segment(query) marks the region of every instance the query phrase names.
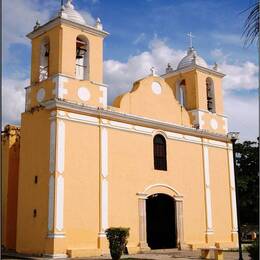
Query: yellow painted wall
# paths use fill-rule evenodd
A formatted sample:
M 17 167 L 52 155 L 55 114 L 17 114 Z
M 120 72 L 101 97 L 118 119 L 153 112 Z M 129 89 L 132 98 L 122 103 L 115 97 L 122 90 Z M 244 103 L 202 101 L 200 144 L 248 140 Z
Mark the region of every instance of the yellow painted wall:
M 2 226 L 1 230 L 2 244 L 5 248 L 12 249 L 16 249 L 16 242 L 17 202 L 17 190 L 19 174 L 20 135 L 20 128 L 14 126 L 8 125 L 4 128 L 4 132 L 1 137 L 1 151 L 2 167 L 1 171 L 2 187 L 2 210 L 1 208 L 2 215 L 1 220 Z
M 48 197 L 49 167 L 50 133 L 50 112 L 42 109 L 41 111 L 32 113 L 22 113 L 21 130 L 21 142 L 20 165 L 19 175 L 20 174 L 18 190 L 18 205 L 17 228 L 17 252 L 26 253 L 44 253 L 52 250 L 52 245 L 51 241 L 47 239 L 48 225 L 47 226 L 48 216 Z M 33 210 L 37 208 L 37 217 L 33 218 Z M 33 183 L 35 176 L 38 176 L 38 184 Z

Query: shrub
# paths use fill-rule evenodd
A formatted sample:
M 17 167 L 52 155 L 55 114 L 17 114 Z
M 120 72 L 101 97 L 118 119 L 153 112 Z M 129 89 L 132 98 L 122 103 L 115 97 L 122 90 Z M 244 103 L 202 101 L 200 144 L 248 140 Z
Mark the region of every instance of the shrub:
M 251 259 L 254 260 L 258 260 L 259 258 L 259 239 L 256 239 L 252 244 L 252 245 L 247 247 L 247 250 Z
M 119 260 L 125 250 L 127 242 L 128 242 L 127 239 L 129 236 L 129 228 L 115 227 L 111 227 L 106 230 L 106 235 L 109 242 L 110 253 L 113 260 Z

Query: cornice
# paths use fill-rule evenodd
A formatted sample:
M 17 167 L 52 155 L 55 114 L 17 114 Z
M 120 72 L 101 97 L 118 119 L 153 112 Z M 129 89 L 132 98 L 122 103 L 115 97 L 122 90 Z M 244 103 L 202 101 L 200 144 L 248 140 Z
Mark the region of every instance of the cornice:
M 29 39 L 32 39 L 48 31 L 58 25 L 66 24 L 74 28 L 82 30 L 83 32 L 87 32 L 91 34 L 96 36 L 100 36 L 104 38 L 109 35 L 109 33 L 105 31 L 97 29 L 96 28 L 89 25 L 85 25 L 79 24 L 74 22 L 60 17 L 56 17 L 45 24 L 41 26 L 37 29 L 33 31 L 26 35 Z
M 85 114 L 97 117 L 121 122 L 130 124 L 139 125 L 146 127 L 183 134 L 191 135 L 202 138 L 206 138 L 224 142 L 230 142 L 227 136 L 222 134 L 212 133 L 204 130 L 183 126 L 176 124 L 165 122 L 144 117 L 110 110 L 92 106 L 81 105 L 73 102 L 69 102 L 64 100 L 55 99 L 47 101 L 41 103 L 41 105 L 47 109 L 63 109 L 71 112 Z
M 218 72 L 214 70 L 210 69 L 194 64 L 195 65 L 188 66 L 181 69 L 178 69 L 165 74 L 161 75 L 162 78 L 166 78 L 182 73 L 188 72 L 196 69 L 200 71 L 205 72 L 209 74 L 213 74 L 215 76 L 223 78 L 225 75 L 224 73 Z

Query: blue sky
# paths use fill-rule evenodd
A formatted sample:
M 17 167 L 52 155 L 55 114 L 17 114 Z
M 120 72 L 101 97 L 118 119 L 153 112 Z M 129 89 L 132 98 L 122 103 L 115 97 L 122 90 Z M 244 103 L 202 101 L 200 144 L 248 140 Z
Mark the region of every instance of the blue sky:
M 258 99 L 257 82 L 258 72 L 256 43 L 249 48 L 243 48 L 243 42 L 241 38 L 241 34 L 247 13 L 240 13 L 255 2 L 254 0 L 224 0 L 220 1 L 210 0 L 133 0 L 129 1 L 115 0 L 73 0 L 75 7 L 91 25 L 97 17 L 100 17 L 104 27 L 110 34 L 106 39 L 104 45 L 104 81 L 110 85 L 109 96 L 111 100 L 119 93 L 129 90 L 132 82 L 149 72 L 149 66 L 155 66 L 158 71 L 162 73 L 167 63 L 171 62 L 174 67 L 185 53 L 189 44 L 187 35 L 188 31 L 195 35 L 194 46 L 202 57 L 211 65 L 217 60 L 221 70 L 227 75 L 223 83 L 226 113 L 230 119 L 230 130 L 240 130 L 243 139 L 254 139 L 258 134 Z M 19 114 L 23 111 L 24 97 L 23 87 L 29 84 L 30 68 L 30 43 L 24 35 L 32 29 L 37 18 L 43 23 L 58 10 L 61 1 L 51 0 L 3 0 L 3 35 L 4 39 L 3 72 L 3 100 L 4 122 L 19 124 Z M 17 101 L 14 109 L 10 109 L 10 101 Z M 15 94 L 7 89 L 15 89 Z M 135 68 L 139 64 L 140 69 Z

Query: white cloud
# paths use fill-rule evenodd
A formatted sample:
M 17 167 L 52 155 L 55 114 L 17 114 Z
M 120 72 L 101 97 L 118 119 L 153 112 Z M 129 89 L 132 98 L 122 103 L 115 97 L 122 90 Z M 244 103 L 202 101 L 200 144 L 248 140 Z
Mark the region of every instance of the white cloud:
M 114 98 L 118 95 L 129 90 L 133 82 L 149 74 L 151 67 L 155 67 L 157 74 L 161 74 L 165 73 L 165 69 L 167 65 L 167 63 L 171 63 L 172 67 L 175 68 L 180 60 L 185 54 L 185 52 L 181 50 L 176 50 L 168 47 L 164 41 L 154 37 L 149 46 L 149 50 L 141 53 L 141 54 L 130 57 L 126 63 L 124 63 L 114 60 L 108 60 L 104 62 L 104 72 L 105 82 L 110 85 L 108 96 L 110 105 Z
M 228 64 L 228 63 L 224 61 L 223 63 L 219 64 L 220 71 L 223 71 L 226 75 L 223 80 L 224 88 L 225 91 L 234 90 L 239 90 L 244 89 L 249 90 L 256 89 L 258 85 L 258 69 L 257 65 L 249 61 L 239 64 Z
M 212 50 L 210 53 L 213 58 L 223 58 L 224 55 L 222 50 L 217 48 L 217 49 Z
M 25 106 L 25 92 L 24 88 L 29 85 L 29 79 L 24 80 L 8 79 L 3 79 L 2 86 L 3 84 L 2 91 L 2 108 L 3 116 L 2 120 L 3 126 L 7 124 L 13 124 L 18 125 L 20 124 L 20 120 L 21 114 L 24 110 Z
M 135 44 L 135 45 L 145 40 L 146 38 L 146 37 L 145 33 L 140 33 L 142 34 L 139 34 L 135 40 L 134 39 L 133 44 Z
M 233 44 L 237 45 L 242 46 L 242 43 L 241 36 L 237 34 L 226 34 L 215 32 L 216 33 L 212 33 L 213 38 L 214 38 L 220 42 L 226 44 L 235 45 Z
M 256 140 L 256 138 L 259 134 L 258 130 L 259 128 L 259 124 L 258 120 L 259 116 L 259 103 L 258 96 L 253 97 L 243 96 L 235 96 L 230 93 L 224 94 L 224 101 L 225 113 L 229 119 L 229 131 L 236 131 L 240 132 L 240 141 L 249 140 Z

